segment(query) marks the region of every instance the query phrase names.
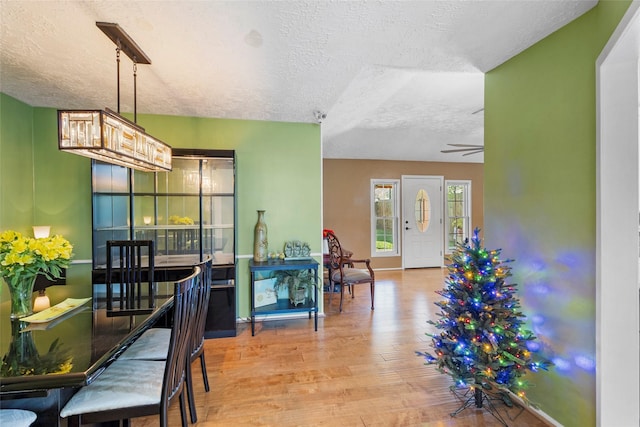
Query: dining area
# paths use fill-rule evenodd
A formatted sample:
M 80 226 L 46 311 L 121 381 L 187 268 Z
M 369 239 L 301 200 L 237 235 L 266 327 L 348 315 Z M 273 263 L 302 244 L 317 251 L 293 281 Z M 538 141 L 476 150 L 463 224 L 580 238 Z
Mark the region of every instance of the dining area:
M 191 371 L 191 364 L 199 360 L 203 389 L 209 391 L 204 354 L 204 339 L 236 335 L 236 239 L 235 154 L 233 150 L 173 149 L 171 153 L 172 168 L 157 170 L 92 158 L 90 165 L 90 230 L 80 238 L 74 225 L 33 226 L 33 238 L 24 225 L 11 230 L 0 228 L 0 283 L 3 287 L 0 302 L 0 425 L 38 426 L 118 425 L 121 421 L 141 416 L 157 415 L 161 425 L 166 425 L 166 409 L 175 403 L 182 407 L 182 425 L 197 422 Z M 85 223 L 78 218 L 78 227 Z
M 153 262 L 142 265 L 142 253 L 131 249 L 140 246 L 140 241 L 125 241 L 125 251 L 111 260 L 103 281 L 63 286 L 69 296 L 59 303 L 36 313 L 17 313 L 13 298 L 0 304 L 0 350 L 2 358 L 0 368 L 0 425 L 35 426 L 119 425 L 120 421 L 139 416 L 157 415 L 161 425 L 166 425 L 166 412 L 169 405 L 180 404 L 183 424 L 197 421 L 191 371 L 191 363 L 200 359 L 205 390 L 209 389 L 203 355 L 205 327 L 209 307 L 212 264 L 211 257 L 183 268 L 183 275 L 169 280 L 155 277 Z M 75 283 L 76 273 L 85 280 L 92 276 L 83 265 L 68 265 L 67 280 Z M 4 233 L 0 245 L 8 245 Z M 7 259 L 6 251 L 0 258 Z

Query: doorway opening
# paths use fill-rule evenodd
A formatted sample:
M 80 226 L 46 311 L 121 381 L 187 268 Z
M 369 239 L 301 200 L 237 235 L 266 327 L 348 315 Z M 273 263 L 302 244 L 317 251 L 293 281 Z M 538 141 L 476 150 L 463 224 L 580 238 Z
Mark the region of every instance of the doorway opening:
M 634 1 L 596 62 L 597 83 L 596 224 L 596 414 L 598 425 L 637 425 L 640 415 L 640 318 L 638 285 L 639 271 L 639 243 L 640 187 L 639 162 L 639 81 L 638 68 L 640 53 L 637 43 L 640 38 L 640 1 Z

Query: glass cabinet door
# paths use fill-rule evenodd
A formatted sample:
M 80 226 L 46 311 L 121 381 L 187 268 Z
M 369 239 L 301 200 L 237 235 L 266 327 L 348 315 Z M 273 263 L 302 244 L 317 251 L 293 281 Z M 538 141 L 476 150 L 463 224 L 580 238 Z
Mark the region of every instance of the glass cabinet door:
M 202 154 L 193 154 L 194 150 L 187 150 L 189 155 L 173 155 L 173 171 L 152 173 L 138 171 L 95 161 L 92 166 L 93 186 L 94 269 L 106 267 L 106 241 L 120 239 L 155 240 L 155 265 L 159 267 L 192 265 L 211 255 L 215 264 L 235 264 L 235 160 L 232 152 L 225 152 L 228 157 L 215 157 L 216 150 L 202 150 Z M 212 151 L 214 155 L 206 155 Z
M 161 263 L 174 264 L 186 264 L 199 262 L 201 250 L 200 228 L 201 224 L 200 211 L 200 159 L 186 159 L 173 157 L 173 171 L 157 173 L 158 195 L 156 199 L 158 239 L 156 259 Z
M 93 209 L 93 266 L 106 268 L 106 241 L 111 240 L 125 240 L 129 238 L 130 222 L 130 202 L 129 195 L 130 191 L 128 169 L 124 167 L 94 161 L 92 169 L 92 179 L 93 193 L 92 197 Z
M 234 264 L 234 227 L 235 213 L 234 190 L 234 164 L 233 159 L 226 158 L 202 159 L 202 212 L 203 234 L 203 248 L 205 253 L 213 255 L 214 264 Z

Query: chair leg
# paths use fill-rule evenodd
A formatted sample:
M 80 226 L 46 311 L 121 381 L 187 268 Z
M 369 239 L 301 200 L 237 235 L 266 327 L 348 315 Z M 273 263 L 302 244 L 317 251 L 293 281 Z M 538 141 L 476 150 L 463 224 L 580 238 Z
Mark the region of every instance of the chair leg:
M 331 306 L 332 295 L 333 295 L 335 283 L 329 278 L 329 295 L 330 293 L 329 300 L 329 306 Z
M 375 285 L 373 281 L 370 285 L 371 293 L 371 310 L 374 310 L 374 299 Z
M 203 376 L 203 380 L 206 393 L 207 392 L 211 391 L 210 390 L 208 379 L 208 374 L 207 374 L 204 350 L 200 355 L 201 368 Z
M 195 398 L 193 390 L 193 384 L 191 364 L 189 361 L 186 368 L 186 377 L 185 381 L 186 385 L 190 416 L 192 424 L 197 422 L 197 414 L 195 406 Z M 181 401 L 184 399 L 183 395 L 180 396 Z
M 345 285 L 346 284 L 342 283 L 340 285 L 341 298 L 340 296 L 340 304 L 339 311 L 342 312 L 343 301 L 344 295 L 344 289 Z
M 182 427 L 188 427 L 188 423 L 186 413 L 186 408 L 184 394 L 184 389 L 180 394 L 179 398 L 181 415 Z

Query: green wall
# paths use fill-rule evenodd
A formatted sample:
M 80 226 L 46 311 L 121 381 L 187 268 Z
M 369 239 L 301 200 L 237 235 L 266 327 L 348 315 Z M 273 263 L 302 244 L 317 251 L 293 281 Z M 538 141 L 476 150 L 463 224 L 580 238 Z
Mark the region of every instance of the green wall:
M 33 136 L 33 123 L 32 108 L 10 97 L 0 93 L 0 230 L 11 229 L 25 233 L 30 233 L 34 214 L 33 169 L 32 140 Z
M 250 317 L 250 299 L 248 262 L 253 253 L 253 232 L 257 217 L 257 210 L 266 210 L 265 218 L 268 228 L 269 251 L 283 251 L 284 241 L 297 240 L 309 242 L 312 253 L 321 253 L 321 160 L 320 127 L 316 124 L 304 124 L 186 117 L 139 115 L 138 122 L 151 134 L 176 148 L 234 149 L 236 153 L 237 205 L 237 253 L 239 257 L 237 271 L 238 317 Z
M 505 257 L 513 258 L 513 282 L 519 284 L 524 311 L 539 339 L 542 351 L 557 363 L 550 372 L 531 375 L 529 379 L 535 386 L 528 393 L 530 399 L 540 404 L 540 409 L 565 426 L 595 426 L 595 353 L 596 135 L 596 60 L 631 1 L 601 1 L 594 9 L 497 68 L 485 74 L 485 234 L 487 247 L 501 247 Z
M 237 167 L 237 196 L 238 222 L 236 231 L 238 263 L 237 272 L 238 317 L 248 317 L 250 313 L 248 261 L 253 254 L 253 230 L 259 209 L 265 209 L 270 249 L 280 251 L 287 240 L 301 240 L 310 243 L 312 253 L 321 253 L 321 160 L 320 129 L 317 124 L 307 124 L 149 115 L 139 115 L 138 121 L 148 132 L 176 148 L 232 149 L 236 151 Z M 0 121 L 2 130 L 0 134 L 0 230 L 13 229 L 29 234 L 33 224 L 50 224 L 54 233 L 61 234 L 73 243 L 76 262 L 91 260 L 91 212 L 90 159 L 57 151 L 57 115 L 55 109 L 32 107 L 1 93 Z M 90 283 L 90 270 L 83 265 L 74 264 L 71 276 L 80 283 Z M 61 301 L 72 290 L 68 287 L 51 288 L 52 304 Z M 6 293 L 1 291 L 3 302 Z
M 74 245 L 74 261 L 89 261 L 91 257 L 91 179 L 90 160 L 84 157 L 58 151 L 58 134 L 57 111 L 52 109 L 34 108 L 34 180 L 35 200 L 34 207 L 35 215 L 34 220 L 39 224 L 51 225 L 51 233 L 63 235 Z
M 90 173 L 88 161 L 77 156 L 71 156 L 57 151 L 57 120 L 54 110 L 34 108 L 0 92 L 0 231 L 12 229 L 32 236 L 32 225 L 51 225 L 52 233 L 62 235 L 70 240 L 74 246 L 74 260 L 79 261 L 91 258 L 91 232 Z M 85 296 L 91 294 L 90 281 L 91 273 L 89 264 L 74 264 L 67 274 L 67 286 L 49 288 L 47 292 L 53 304 L 61 301 L 70 296 Z M 4 283 L 0 283 L 0 302 L 8 304 L 8 292 Z

